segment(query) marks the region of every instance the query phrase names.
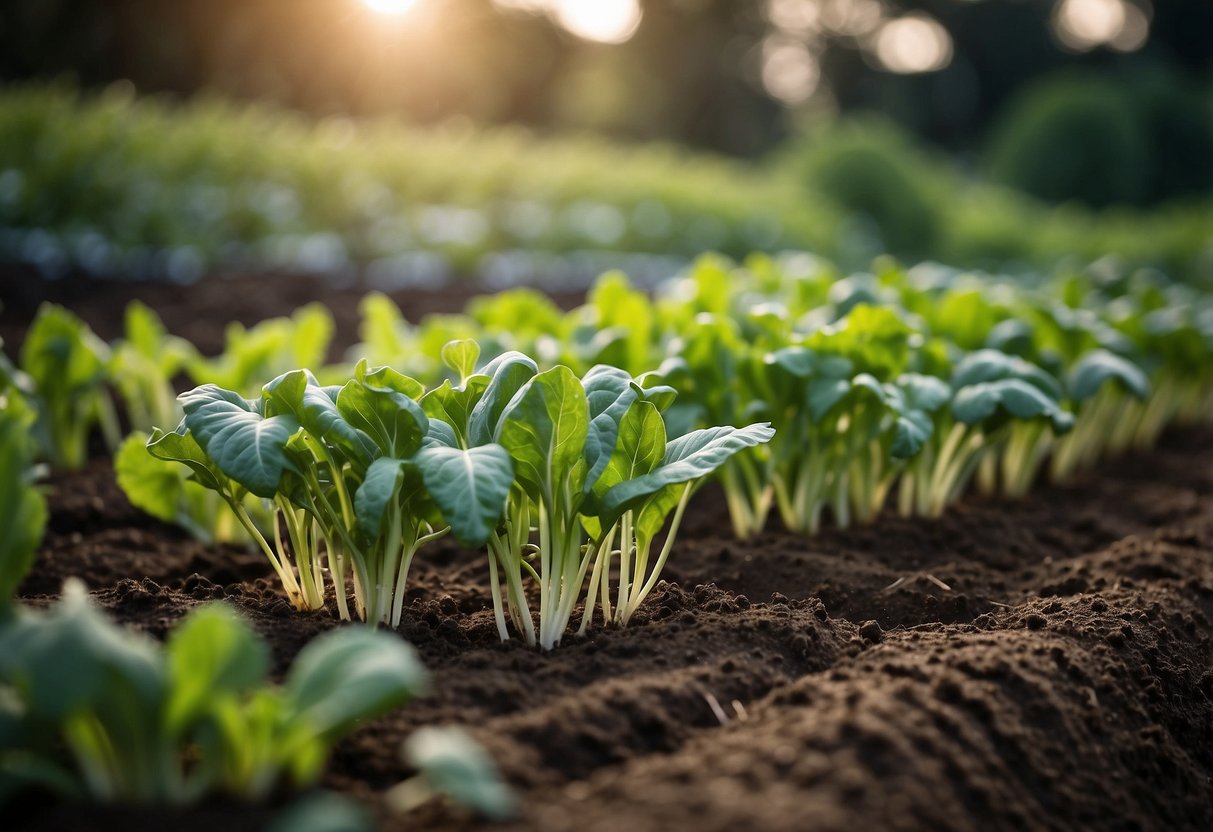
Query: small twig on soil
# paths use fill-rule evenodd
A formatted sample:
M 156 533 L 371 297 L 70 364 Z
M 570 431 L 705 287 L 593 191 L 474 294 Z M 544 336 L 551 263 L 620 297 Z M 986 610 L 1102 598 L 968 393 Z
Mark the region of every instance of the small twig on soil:
M 951 592 L 952 588 L 947 584 L 930 573 L 919 572 L 908 575 L 904 575 L 883 589 L 882 593 L 890 592 L 909 582 L 919 580 L 925 580 L 931 583 L 946 592 Z
M 737 716 L 738 720 L 743 722 L 748 719 L 748 713 L 745 707 L 741 701 L 734 699 L 731 704 L 733 709 Z
M 729 721 L 729 718 L 714 695 L 707 692 L 704 696 L 705 700 L 722 726 L 727 725 Z

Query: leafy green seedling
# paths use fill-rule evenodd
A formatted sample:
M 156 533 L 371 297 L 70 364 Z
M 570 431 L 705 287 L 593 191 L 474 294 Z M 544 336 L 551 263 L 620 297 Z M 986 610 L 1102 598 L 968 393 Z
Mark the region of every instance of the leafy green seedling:
M 417 776 L 394 787 L 387 795 L 389 804 L 399 813 L 408 812 L 437 797 L 444 797 L 490 820 L 501 821 L 516 817 L 518 810 L 517 799 L 505 783 L 489 755 L 462 729 L 455 727 L 422 727 L 415 732 L 403 743 L 402 754 L 403 761 L 418 772 Z
M 120 440 L 118 423 L 106 385 L 109 378 L 110 349 L 76 316 L 59 306 L 44 302 L 30 327 L 21 350 L 20 365 L 25 386 L 22 392 L 39 415 L 33 429 L 42 456 L 55 468 L 76 469 L 83 467 L 87 459 L 89 438 L 93 428 L 99 426 L 109 447 L 116 448 Z

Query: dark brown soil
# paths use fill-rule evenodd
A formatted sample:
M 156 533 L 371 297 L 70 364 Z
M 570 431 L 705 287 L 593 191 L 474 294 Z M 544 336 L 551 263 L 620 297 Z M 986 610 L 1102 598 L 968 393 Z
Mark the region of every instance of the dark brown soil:
M 662 584 L 626 631 L 598 630 L 547 655 L 496 640 L 484 557 L 441 542 L 422 554 L 414 568 L 402 635 L 416 645 L 434 676 L 434 694 L 368 726 L 336 748 L 325 785 L 380 805 L 383 791 L 410 774 L 399 758 L 400 742 L 420 724 L 463 723 L 490 750 L 527 807 L 515 830 L 961 830 L 993 829 L 1208 830 L 1213 824 L 1213 429 L 1171 433 L 1155 452 L 1118 461 L 1070 488 L 1047 488 L 1020 502 L 971 500 L 940 521 L 883 519 L 875 526 L 804 539 L 772 531 L 748 543 L 730 538 L 721 496 L 707 489 L 693 504 Z M 273 645 L 279 669 L 315 634 L 337 624 L 331 612 L 302 616 L 291 611 L 260 558 L 231 546 L 205 547 L 127 507 L 104 459 L 84 472 L 53 478 L 51 525 L 37 567 L 21 591 L 31 603 L 44 604 L 66 576 L 82 576 L 116 618 L 161 635 L 194 604 L 225 597 L 241 609 Z M 216 804 L 184 816 L 27 805 L 14 828 L 25 829 L 259 829 L 266 816 Z M 482 828 L 461 810 L 432 803 L 404 819 L 384 817 L 383 827 L 434 830 Z M 101 332 L 106 309 L 81 307 Z

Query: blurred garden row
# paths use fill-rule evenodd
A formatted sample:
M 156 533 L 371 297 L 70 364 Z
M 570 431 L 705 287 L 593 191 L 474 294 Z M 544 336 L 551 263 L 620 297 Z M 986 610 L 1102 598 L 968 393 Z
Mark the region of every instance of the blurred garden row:
M 583 286 L 607 268 L 622 267 L 641 284 L 654 284 L 705 250 L 740 256 L 753 251 L 811 250 L 849 269 L 864 268 L 880 253 L 1020 274 L 1114 255 L 1134 266 L 1154 266 L 1184 280 L 1207 280 L 1213 273 L 1212 209 L 1206 197 L 1177 197 L 1150 208 L 1124 207 L 1149 193 L 1178 193 L 1175 168 L 1196 186 L 1207 172 L 1160 147 L 1150 128 L 1185 112 L 1197 144 L 1203 127 L 1198 100 L 1176 99 L 1156 118 L 1144 118 L 1102 84 L 1089 87 L 1077 80 L 1043 89 L 993 140 L 989 159 L 971 169 L 927 151 L 890 123 L 865 118 L 837 121 L 791 141 L 762 161 L 743 162 L 665 145 L 618 145 L 599 138 L 541 138 L 517 127 L 475 129 L 459 121 L 425 131 L 391 120 L 309 119 L 265 105 L 139 98 L 124 84 L 87 96 L 63 85 L 11 88 L 0 96 L 0 258 L 28 263 L 51 279 L 74 269 L 105 277 L 191 282 L 216 269 L 284 269 L 347 278 L 360 274 L 372 287 L 387 289 L 474 277 L 492 289 L 514 285 Z

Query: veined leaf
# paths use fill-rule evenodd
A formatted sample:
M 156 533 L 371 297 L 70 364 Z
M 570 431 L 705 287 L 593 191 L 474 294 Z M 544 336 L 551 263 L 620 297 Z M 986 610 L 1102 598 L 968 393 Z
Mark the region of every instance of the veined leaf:
M 426 487 L 458 541 L 468 546 L 482 546 L 500 523 L 514 478 L 512 459 L 502 446 L 490 444 L 464 450 L 436 445 L 424 448 L 417 454 L 415 462 L 421 472 Z
M 406 461 L 381 456 L 369 466 L 365 477 L 355 494 L 354 505 L 358 526 L 369 537 L 374 538 L 380 533 L 387 508 L 396 498 L 403 483 Z
M 561 488 L 567 487 L 570 494 L 580 493 L 584 480 L 584 465 L 580 467 L 588 433 L 588 405 L 582 384 L 567 367 L 558 366 L 536 376 L 520 389 L 503 412 L 496 439 L 510 454 L 514 461 L 517 478 L 535 499 L 550 498 Z
M 270 499 L 275 495 L 284 471 L 295 469 L 284 447 L 300 426 L 292 416 L 281 415 L 264 418 L 250 402 L 237 394 L 212 385 L 204 385 L 179 397 L 186 414 L 184 422 L 200 447 L 222 472 L 257 496 Z
M 490 380 L 483 394 L 475 404 L 467 424 L 467 440 L 470 446 L 482 445 L 491 442 L 499 429 L 502 415 L 520 389 L 538 374 L 538 367 L 534 361 L 518 352 L 507 352 L 492 361 L 482 369 L 480 374 L 488 376 Z
M 609 529 L 620 515 L 638 505 L 645 499 L 666 486 L 693 481 L 709 475 L 726 462 L 731 456 L 745 449 L 769 442 L 775 433 L 769 424 L 753 424 L 744 428 L 718 427 L 695 431 L 668 442 L 661 466 L 643 476 L 617 484 L 604 494 L 600 514 L 604 518 L 603 529 Z
M 357 380 L 351 380 L 342 387 L 336 402 L 336 410 L 350 426 L 364 433 L 372 439 L 381 453 L 389 457 L 408 458 L 419 448 L 428 430 L 428 418 L 416 400 L 397 390 L 376 386 Z

